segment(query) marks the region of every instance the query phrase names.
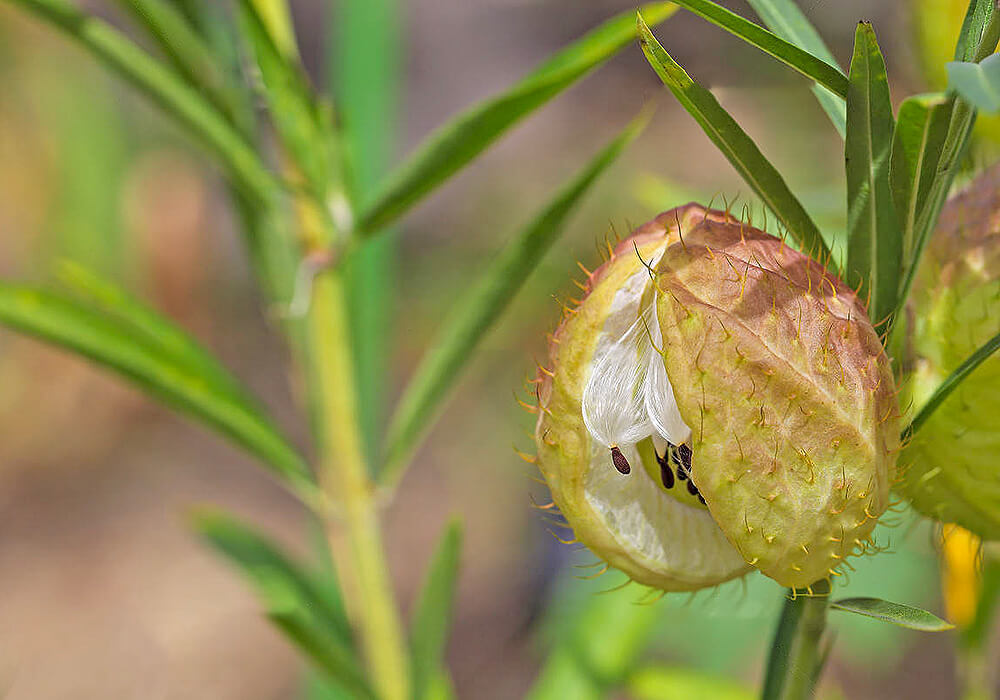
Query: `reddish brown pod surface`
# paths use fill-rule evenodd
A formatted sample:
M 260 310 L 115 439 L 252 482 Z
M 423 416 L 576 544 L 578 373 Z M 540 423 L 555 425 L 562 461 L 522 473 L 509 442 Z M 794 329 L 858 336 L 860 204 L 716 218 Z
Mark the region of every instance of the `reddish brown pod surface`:
M 682 415 L 692 428 L 693 476 L 719 526 L 746 559 L 787 587 L 801 587 L 828 576 L 851 553 L 863 548 L 877 519 L 887 507 L 890 478 L 898 449 L 899 419 L 892 373 L 879 339 L 855 293 L 821 265 L 766 233 L 733 222 L 723 215 L 708 213 L 702 223 L 685 232 L 683 244 L 669 248 L 658 267 L 659 310 L 665 364 Z
M 848 555 L 863 550 L 876 519 L 885 509 L 899 433 L 893 380 L 879 340 L 854 293 L 817 263 L 774 238 L 721 213 L 690 205 L 662 214 L 617 247 L 611 260 L 592 274 L 585 298 L 557 329 L 551 349 L 552 366 L 540 375 L 537 439 L 540 466 L 556 502 L 578 538 L 603 559 L 643 583 L 669 590 L 692 590 L 734 578 L 755 567 L 787 586 L 804 587 L 831 574 Z

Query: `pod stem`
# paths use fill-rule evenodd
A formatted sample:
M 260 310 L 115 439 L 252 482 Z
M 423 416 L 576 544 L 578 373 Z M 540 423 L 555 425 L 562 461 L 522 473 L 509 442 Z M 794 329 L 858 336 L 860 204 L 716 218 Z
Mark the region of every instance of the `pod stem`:
M 813 697 L 813 692 L 825 662 L 827 648 L 823 641 L 829 598 L 830 586 L 828 581 L 821 581 L 812 585 L 809 590 L 793 589 L 788 591 L 770 651 L 762 696 L 762 700 L 807 700 Z

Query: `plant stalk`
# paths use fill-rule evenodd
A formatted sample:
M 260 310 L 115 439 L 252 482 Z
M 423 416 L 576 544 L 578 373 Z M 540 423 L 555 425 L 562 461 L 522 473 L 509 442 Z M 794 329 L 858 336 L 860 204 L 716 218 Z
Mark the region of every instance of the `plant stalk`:
M 828 581 L 814 583 L 811 592 L 800 590 L 789 590 L 770 651 L 762 696 L 762 700 L 807 700 L 812 697 L 825 660 L 825 650 L 821 644 L 825 628 L 830 588 Z
M 349 559 L 340 566 L 353 601 L 365 653 L 376 689 L 383 700 L 407 700 L 409 692 L 409 669 L 400 619 L 386 559 L 374 490 L 365 462 L 358 417 L 353 358 L 343 271 L 337 267 L 318 273 L 313 284 L 312 300 L 306 321 L 308 350 L 311 359 L 314 402 L 317 413 L 319 445 L 319 474 L 324 491 L 342 519 Z M 334 537 L 340 522 L 329 513 L 327 519 L 328 536 Z

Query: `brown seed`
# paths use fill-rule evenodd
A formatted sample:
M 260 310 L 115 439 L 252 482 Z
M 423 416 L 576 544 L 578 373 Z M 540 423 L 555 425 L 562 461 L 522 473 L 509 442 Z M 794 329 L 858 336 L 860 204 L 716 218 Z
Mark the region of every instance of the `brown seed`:
M 661 482 L 666 489 L 671 489 L 675 483 L 675 479 L 673 471 L 670 466 L 668 455 L 669 448 L 666 449 L 662 457 L 654 450 L 654 454 L 660 467 L 661 475 Z
M 627 459 L 621 451 L 619 447 L 616 445 L 611 448 L 612 463 L 621 474 L 626 475 L 630 473 L 631 469 L 630 465 Z

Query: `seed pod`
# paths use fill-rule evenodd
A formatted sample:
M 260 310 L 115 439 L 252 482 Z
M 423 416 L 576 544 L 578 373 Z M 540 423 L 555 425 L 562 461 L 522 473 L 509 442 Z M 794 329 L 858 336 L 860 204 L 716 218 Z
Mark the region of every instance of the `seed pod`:
M 538 462 L 559 508 L 581 542 L 636 581 L 668 590 L 694 590 L 739 576 L 756 567 L 785 586 L 804 587 L 829 576 L 849 554 L 861 549 L 885 506 L 899 431 L 892 376 L 879 340 L 854 293 L 817 263 L 773 237 L 737 222 L 725 214 L 690 205 L 660 215 L 617 247 L 611 260 L 592 274 L 585 298 L 557 329 L 551 349 L 552 369 L 539 376 Z M 628 476 L 618 472 L 616 451 L 633 466 Z
M 961 363 L 1000 330 L 1000 168 L 994 167 L 977 178 L 974 183 L 947 203 L 919 266 L 906 314 L 907 338 L 905 353 L 910 381 L 904 386 L 901 401 L 917 410 Z M 1000 539 L 1000 434 L 997 417 L 1000 413 L 1000 357 L 994 356 L 982 363 L 934 412 L 905 449 L 901 459 L 903 477 L 899 489 L 921 513 L 945 522 L 956 522 L 985 539 Z

